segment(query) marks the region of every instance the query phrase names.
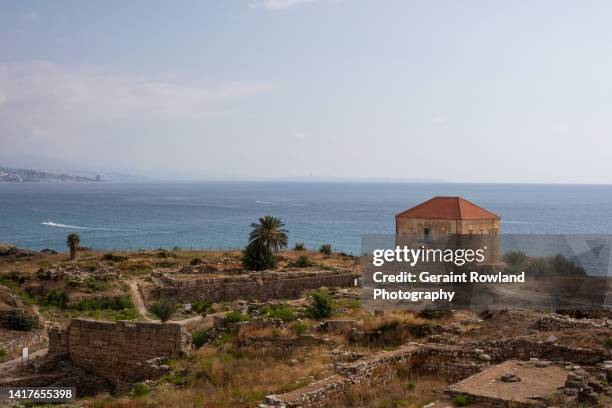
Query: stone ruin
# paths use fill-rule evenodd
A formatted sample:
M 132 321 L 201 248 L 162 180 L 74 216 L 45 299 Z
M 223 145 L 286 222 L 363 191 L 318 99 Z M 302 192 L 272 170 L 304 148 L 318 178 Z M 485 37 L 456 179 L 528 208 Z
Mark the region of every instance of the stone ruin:
M 27 333 L 27 337 L 20 338 L 14 347 L 24 347 L 48 341 L 48 352 L 46 356 L 32 361 L 24 366 L 18 365 L 2 372 L 0 376 L 0 386 L 9 387 L 35 386 L 42 387 L 75 386 L 80 397 L 105 392 L 121 393 L 127 391 L 132 383 L 149 379 L 157 378 L 169 372 L 169 368 L 165 363 L 168 358 L 180 356 L 191 349 L 191 336 L 180 323 L 151 323 L 120 321 L 116 323 L 98 321 L 86 319 L 72 319 L 65 328 L 55 326 Z
M 279 299 L 292 299 L 299 298 L 303 291 L 325 287 L 352 287 L 360 276 L 347 269 L 341 268 L 333 268 L 321 270 L 310 268 L 304 269 L 288 269 L 276 271 L 252 272 L 227 276 L 199 277 L 195 278 L 187 276 L 183 277 L 158 271 L 151 274 L 156 287 L 150 292 L 159 298 L 171 298 L 180 303 L 186 303 L 201 300 L 216 302 L 231 301 L 242 299 L 256 299 L 260 300 Z
M 461 395 L 467 397 L 469 401 L 493 407 L 521 408 L 548 407 L 547 397 L 554 396 L 563 399 L 569 403 L 594 403 L 600 393 L 612 395 L 612 387 L 608 386 L 608 381 L 612 380 L 612 352 L 601 350 L 591 350 L 559 345 L 553 343 L 529 341 L 526 337 L 462 345 L 451 345 L 410 343 L 392 351 L 385 351 L 366 356 L 359 356 L 353 361 L 336 363 L 337 374 L 299 389 L 282 394 L 268 396 L 258 408 L 310 408 L 326 406 L 350 391 L 351 387 L 360 384 L 383 384 L 397 374 L 397 368 L 404 367 L 416 372 L 441 374 L 452 382 L 459 382 L 449 387 L 446 394 L 450 397 Z M 453 406 L 448 402 L 428 404 L 431 408 Z M 525 361 L 507 360 L 512 353 L 521 358 L 532 356 Z M 578 365 L 575 361 L 581 361 L 585 366 Z

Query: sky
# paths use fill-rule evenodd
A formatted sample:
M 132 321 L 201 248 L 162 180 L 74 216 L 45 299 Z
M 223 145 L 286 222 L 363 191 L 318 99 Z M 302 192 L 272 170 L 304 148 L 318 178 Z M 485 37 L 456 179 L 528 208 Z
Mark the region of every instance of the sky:
M 611 3 L 607 1 L 470 1 L 269 0 L 177 1 L 49 1 L 3 0 L 0 15 L 0 166 L 100 173 L 118 172 L 153 178 L 183 180 L 318 179 L 433 180 L 473 182 L 612 183 L 612 46 Z

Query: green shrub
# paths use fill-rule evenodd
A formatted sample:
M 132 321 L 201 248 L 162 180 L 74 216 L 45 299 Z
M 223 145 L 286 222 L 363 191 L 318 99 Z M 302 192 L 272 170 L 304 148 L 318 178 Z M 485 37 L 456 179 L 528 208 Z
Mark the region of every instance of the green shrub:
M 604 344 L 607 348 L 612 348 L 612 337 L 608 337 L 605 341 Z
M 233 311 L 231 311 L 224 316 L 223 323 L 224 325 L 241 322 L 249 320 L 248 316 L 239 312 Z
M 153 304 L 149 307 L 149 311 L 157 317 L 163 322 L 169 320 L 176 310 L 177 306 L 175 302 L 170 299 L 163 298 Z
M 314 263 L 309 257 L 305 255 L 301 255 L 296 261 L 289 264 L 289 266 L 304 268 L 309 267 L 313 267 Z
M 320 246 L 319 251 L 322 254 L 326 256 L 330 256 L 332 253 L 332 248 L 331 244 L 324 244 Z
M 210 332 L 207 330 L 197 330 L 192 333 L 192 344 L 193 344 L 195 348 L 199 348 L 203 346 L 206 342 L 210 340 Z
M 68 295 L 62 290 L 53 290 L 47 294 L 42 303 L 47 306 L 51 306 L 56 307 L 60 309 L 65 309 L 67 306 Z
M 261 309 L 261 313 L 267 317 L 273 319 L 280 319 L 285 322 L 289 322 L 295 320 L 295 312 L 294 308 L 287 304 L 282 304 L 280 305 L 266 306 Z
M 305 250 L 305 246 L 304 242 L 299 242 L 301 243 L 296 243 L 294 247 L 294 251 L 303 251 Z
M 103 291 L 109 290 L 111 288 L 109 284 L 107 282 L 103 281 L 90 277 L 89 277 L 84 280 L 84 286 L 92 292 Z
M 1 359 L 7 356 L 7 354 L 6 350 L 2 349 L 0 349 L 0 359 Z
M 299 336 L 303 334 L 307 331 L 307 327 L 304 323 L 298 322 L 294 322 L 290 327 L 291 331 L 297 336 Z
M 212 302 L 208 301 L 196 301 L 192 303 L 192 310 L 197 313 L 202 315 L 205 316 L 209 313 L 214 313 L 214 307 L 212 306 Z
M 326 318 L 331 316 L 334 310 L 333 301 L 328 291 L 324 289 L 318 289 L 320 290 L 313 291 L 310 296 L 310 306 L 306 309 L 306 313 L 309 317 L 313 318 L 318 319 Z
M 469 403 L 468 398 L 464 395 L 458 395 L 454 397 L 452 401 L 455 406 L 467 406 Z
M 78 302 L 74 307 L 77 310 L 81 311 L 104 310 L 102 309 L 111 310 L 122 310 L 135 308 L 130 296 L 126 295 L 125 296 L 115 297 L 108 297 L 108 296 L 83 299 Z
M 121 262 L 126 261 L 130 258 L 126 256 L 116 255 L 112 253 L 106 253 L 100 258 L 104 261 Z
M 10 330 L 21 331 L 30 331 L 34 329 L 39 327 L 38 320 L 34 317 L 27 314 L 21 310 L 11 310 L 11 311 L 0 313 L 0 327 Z
M 244 250 L 241 259 L 244 268 L 248 270 L 257 271 L 268 270 L 276 268 L 277 264 L 277 257 L 272 252 L 272 251 L 264 248 L 258 249 L 253 245 L 248 245 Z
M 149 394 L 150 392 L 150 387 L 142 382 L 138 382 L 133 385 L 131 391 L 134 396 L 144 396 Z
M 519 250 L 513 250 L 515 251 L 510 251 L 503 255 L 502 259 L 507 264 L 506 268 L 508 272 L 513 273 L 517 273 L 522 272 L 525 264 L 528 259 L 527 255 L 523 252 Z

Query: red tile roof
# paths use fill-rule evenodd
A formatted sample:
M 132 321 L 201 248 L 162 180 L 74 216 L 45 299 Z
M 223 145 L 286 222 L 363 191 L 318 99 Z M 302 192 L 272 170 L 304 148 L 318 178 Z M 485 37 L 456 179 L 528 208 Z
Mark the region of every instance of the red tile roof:
M 486 219 L 499 218 L 499 216 L 478 206 L 475 204 L 460 197 L 442 197 L 438 196 L 433 198 L 403 212 L 396 215 L 396 217 L 435 219 L 464 220 Z

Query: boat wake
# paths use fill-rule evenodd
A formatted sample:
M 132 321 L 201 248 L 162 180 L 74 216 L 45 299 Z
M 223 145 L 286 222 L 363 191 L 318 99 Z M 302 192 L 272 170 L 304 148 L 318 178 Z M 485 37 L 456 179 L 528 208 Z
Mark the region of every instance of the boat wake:
M 88 230 L 112 231 L 135 232 L 140 232 L 144 230 L 138 229 L 112 228 L 96 227 L 81 226 L 71 225 L 56 223 L 52 221 L 44 221 L 40 224 L 52 227 L 73 229 Z

